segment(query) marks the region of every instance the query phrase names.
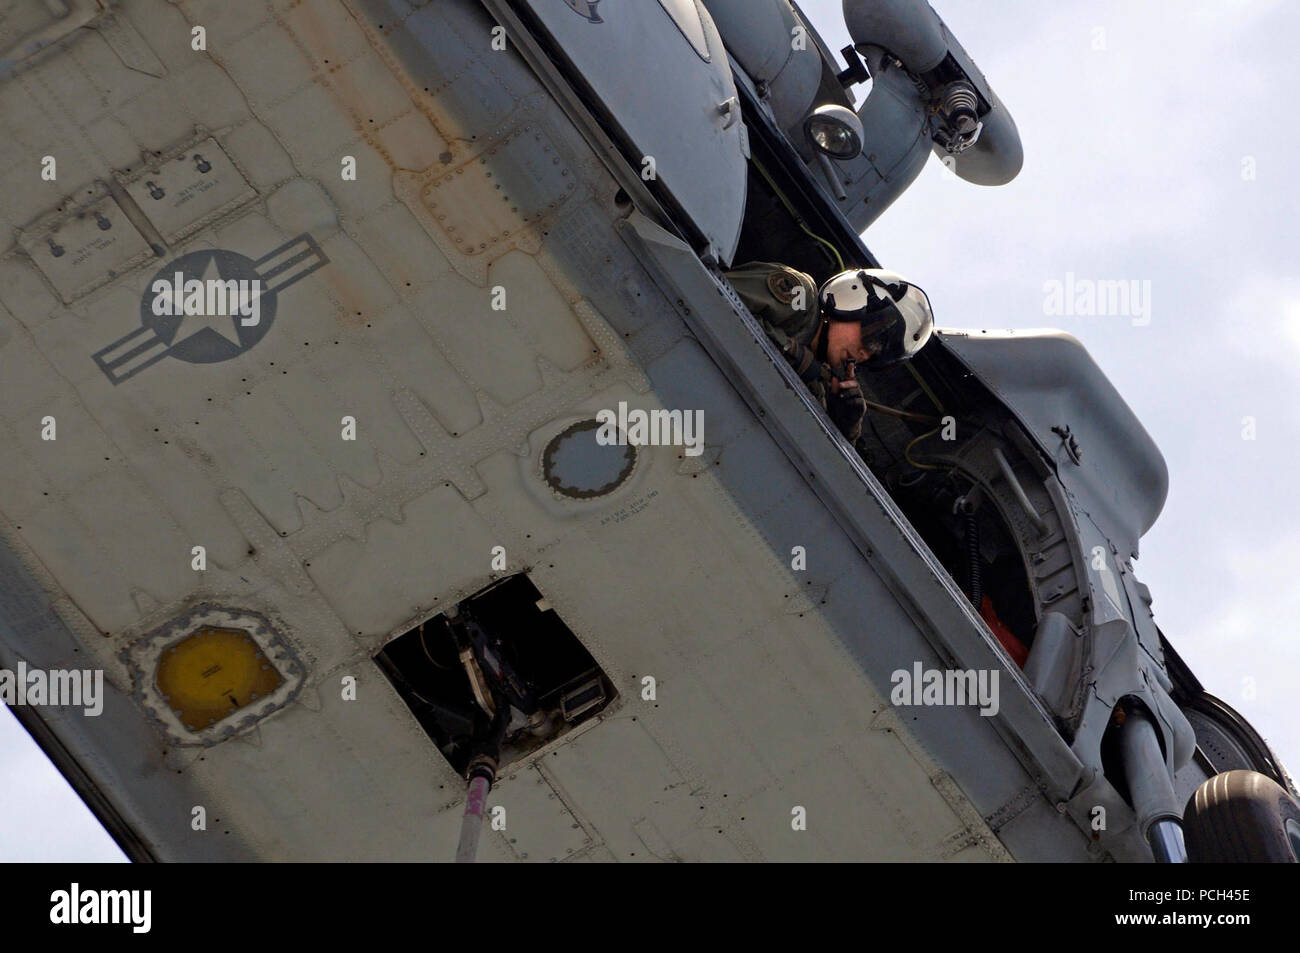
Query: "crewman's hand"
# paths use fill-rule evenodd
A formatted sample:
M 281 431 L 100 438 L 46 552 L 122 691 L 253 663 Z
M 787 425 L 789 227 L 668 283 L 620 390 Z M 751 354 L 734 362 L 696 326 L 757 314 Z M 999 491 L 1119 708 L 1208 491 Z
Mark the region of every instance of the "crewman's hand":
M 855 363 L 850 360 L 844 365 L 843 378 L 840 377 L 835 368 L 831 368 L 831 379 L 830 384 L 832 393 L 839 394 L 845 391 L 852 391 L 860 394 L 860 388 L 855 373 Z
M 830 384 L 830 393 L 827 397 L 827 412 L 833 422 L 840 431 L 851 443 L 856 441 L 860 435 L 866 411 L 865 399 L 855 376 L 854 362 L 848 361 L 841 374 L 833 369 Z

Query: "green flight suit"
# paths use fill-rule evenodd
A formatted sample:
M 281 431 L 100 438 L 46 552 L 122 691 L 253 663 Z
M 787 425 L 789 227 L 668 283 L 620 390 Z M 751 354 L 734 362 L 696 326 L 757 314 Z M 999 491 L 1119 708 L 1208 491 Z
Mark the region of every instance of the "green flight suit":
M 765 262 L 751 262 L 726 274 L 747 308 L 851 443 L 860 436 L 865 409 L 860 394 L 843 397 L 834 393 L 829 385 L 833 375 L 831 369 L 816 359 L 812 344 L 820 323 L 817 285 L 811 276 L 784 265 Z

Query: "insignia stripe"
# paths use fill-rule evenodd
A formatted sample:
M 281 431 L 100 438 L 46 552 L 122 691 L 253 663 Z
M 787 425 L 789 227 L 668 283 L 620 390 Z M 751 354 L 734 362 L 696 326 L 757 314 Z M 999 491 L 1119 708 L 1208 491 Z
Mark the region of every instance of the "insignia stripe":
M 266 291 L 279 292 L 329 263 L 329 261 L 315 240 L 308 234 L 304 234 L 278 247 L 255 262 L 259 274 L 266 286 Z M 272 281 L 304 262 L 310 262 L 308 267 L 302 268 L 277 281 Z M 290 252 L 296 252 L 280 262 L 275 261 Z
M 115 386 L 167 356 L 168 345 L 148 327 L 139 327 L 92 355 L 95 362 Z M 114 354 L 141 337 L 147 338 L 124 353 Z M 134 362 L 139 357 L 145 357 L 144 361 Z

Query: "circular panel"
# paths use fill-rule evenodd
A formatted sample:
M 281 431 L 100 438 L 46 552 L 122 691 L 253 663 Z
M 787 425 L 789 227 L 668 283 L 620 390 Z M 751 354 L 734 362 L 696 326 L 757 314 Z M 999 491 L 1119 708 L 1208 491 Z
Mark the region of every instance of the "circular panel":
M 636 449 L 630 445 L 602 444 L 597 437 L 603 426 L 594 419 L 572 425 L 553 438 L 546 446 L 542 460 L 543 475 L 548 486 L 564 496 L 576 499 L 590 499 L 610 493 L 625 482 L 632 472 L 636 461 Z

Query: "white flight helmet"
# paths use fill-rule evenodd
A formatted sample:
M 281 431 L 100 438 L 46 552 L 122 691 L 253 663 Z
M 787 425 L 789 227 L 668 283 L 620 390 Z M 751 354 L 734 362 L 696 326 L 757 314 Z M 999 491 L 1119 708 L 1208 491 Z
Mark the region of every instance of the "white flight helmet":
M 832 321 L 856 321 L 862 326 L 863 343 L 873 356 L 864 367 L 873 369 L 909 360 L 928 342 L 934 327 L 933 313 L 927 296 L 921 289 L 894 273 L 879 269 L 861 269 L 841 273 L 825 283 L 819 292 L 819 304 L 823 318 Z

